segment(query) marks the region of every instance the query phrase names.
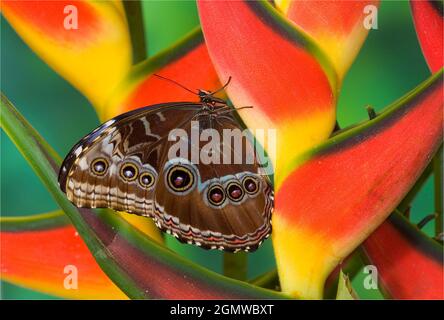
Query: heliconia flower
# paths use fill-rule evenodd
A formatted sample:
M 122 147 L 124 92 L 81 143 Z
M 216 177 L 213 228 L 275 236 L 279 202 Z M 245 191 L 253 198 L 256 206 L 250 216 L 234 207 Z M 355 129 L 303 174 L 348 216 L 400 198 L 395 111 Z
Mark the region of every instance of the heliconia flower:
M 273 238 L 281 285 L 284 291 L 296 296 L 318 298 L 322 297 L 323 284 L 326 278 L 336 265 L 349 254 L 390 214 L 412 186 L 430 160 L 442 141 L 442 132 L 443 120 L 442 113 L 443 99 L 442 71 L 393 104 L 383 115 L 332 138 L 312 151 L 294 160 L 294 169 L 282 184 L 276 195 L 276 206 L 273 222 L 274 229 Z
M 306 1 L 280 1 L 276 2 L 277 6 L 283 11 L 285 15 L 304 31 L 310 35 L 320 47 L 320 48 L 326 52 L 334 65 L 340 79 L 342 79 L 351 65 L 365 40 L 369 30 L 372 26 L 377 27 L 377 7 L 380 1 L 376 0 L 326 1 L 308 0 Z
M 124 299 L 128 298 L 110 279 L 99 266 L 77 231 L 69 222 L 69 218 L 61 211 L 28 217 L 2 219 L 1 242 L 2 260 L 0 266 L 2 279 L 23 286 L 60 297 L 75 299 Z M 234 298 L 273 297 L 272 293 L 258 292 L 241 285 L 237 288 L 229 283 L 223 286 L 211 282 L 214 275 L 210 274 L 200 279 L 195 277 L 191 274 L 188 278 L 183 276 L 182 272 L 187 272 L 187 266 L 181 261 L 174 266 L 167 256 L 162 258 L 152 247 L 150 250 L 154 257 L 159 256 L 157 261 L 142 251 L 129 245 L 120 248 L 116 241 L 115 248 L 111 247 L 108 249 L 118 260 L 122 259 L 120 263 L 132 266 L 131 277 L 137 278 L 139 286 L 144 286 L 142 290 L 147 290 L 144 297 L 159 298 L 194 298 L 198 299 L 209 298 Z M 74 288 L 70 275 L 78 277 Z M 42 264 L 42 251 L 46 260 Z M 132 233 L 131 237 L 137 237 L 137 233 Z M 71 275 L 74 269 L 75 275 Z M 168 262 L 162 260 L 166 258 Z
M 363 23 L 368 12 L 363 9 L 369 5 L 377 6 L 378 1 L 303 1 L 277 0 L 275 9 L 271 1 L 197 1 L 202 30 L 196 30 L 169 49 L 131 67 L 130 37 L 121 1 L 103 2 L 79 1 L 74 3 L 79 13 L 79 25 L 89 26 L 78 30 L 66 30 L 63 25 L 66 2 L 2 1 L 2 12 L 15 30 L 38 55 L 90 99 L 102 121 L 128 110 L 156 103 L 198 100 L 195 95 L 154 74 L 174 80 L 192 90 L 200 89 L 216 90 L 231 77 L 231 82 L 226 90 L 235 107 L 253 106 L 238 112 L 249 129 L 277 129 L 277 144 L 270 143 L 265 136 L 255 136 L 269 152 L 275 167 L 275 210 L 273 218 L 273 242 L 282 294 L 220 276 L 178 256 L 164 247 L 157 231 L 153 232 L 151 222 L 132 225 L 120 216 L 107 210 L 87 210 L 74 208 L 57 187 L 56 174 L 60 158 L 2 94 L 2 127 L 24 156 L 56 200 L 62 211 L 33 217 L 1 218 L 2 253 L 1 272 L 3 278 L 16 284 L 68 298 L 184 298 L 188 299 L 229 298 L 288 298 L 287 294 L 299 298 L 322 298 L 325 280 L 332 270 L 371 234 L 376 230 L 366 244 L 367 254 L 378 267 L 383 284 L 392 297 L 411 298 L 415 289 L 405 287 L 405 277 L 392 274 L 399 268 L 410 268 L 409 272 L 423 272 L 427 284 L 442 276 L 442 268 L 430 254 L 430 246 L 414 246 L 412 241 L 425 244 L 425 239 L 402 221 L 394 228 L 396 216 L 383 223 L 412 186 L 442 142 L 442 91 L 442 40 L 435 39 L 437 26 L 442 28 L 442 12 L 431 2 L 413 2 L 412 7 L 417 31 L 425 56 L 435 75 L 394 103 L 374 119 L 330 137 L 336 120 L 335 109 L 341 82 L 368 33 Z M 81 274 L 78 290 L 66 290 L 64 268 L 74 264 Z M 345 276 L 341 274 L 343 297 L 352 298 Z M 439 297 L 442 291 L 425 290 L 421 297 Z M 392 256 L 382 256 L 378 248 L 382 241 Z M 48 259 L 41 265 L 42 251 Z
M 277 146 L 268 145 L 266 136 L 255 136 L 268 151 L 276 147 L 276 153 L 270 152 L 277 176 L 285 176 L 285 170 L 292 155 L 305 151 L 327 138 L 335 125 L 336 74 L 327 57 L 317 47 L 309 37 L 281 15 L 269 3 L 262 1 L 198 1 L 198 6 L 201 24 L 210 56 L 222 82 L 226 81 L 231 75 L 232 79 L 226 90 L 235 107 L 252 106 L 254 108 L 241 110 L 239 113 L 249 129 L 255 132 L 256 129 L 277 129 Z
M 410 1 L 413 16 L 418 37 L 420 41 L 422 50 L 431 70 L 434 72 L 438 71 L 443 65 L 443 49 L 444 51 L 443 42 L 442 31 L 444 27 L 443 20 L 443 11 L 444 9 L 442 1 L 433 1 L 427 0 L 423 1 L 419 0 Z
M 157 74 L 161 76 L 175 81 L 195 92 L 199 89 L 214 91 L 221 87 L 219 80 L 210 60 L 203 38 L 200 28 L 198 28 L 180 41 L 172 47 L 134 66 L 119 86 L 106 106 L 100 118 L 107 119 L 130 110 L 158 103 L 186 101 L 196 102 L 199 100 L 196 95 L 188 91 L 173 83 L 155 76 L 152 74 Z
M 120 1 L 54 1 L 26 1 L 4 0 L 2 4 L 2 13 L 14 29 L 31 48 L 35 52 L 49 65 L 89 99 L 99 111 L 117 85 L 128 72 L 131 65 L 131 46 L 126 19 Z
M 393 112 L 386 117 L 398 120 L 392 130 L 388 125 L 377 128 L 387 121 L 381 119 L 354 131 L 349 137 L 342 135 L 342 143 L 336 143 L 338 138 L 296 160 L 290 160 L 304 150 L 303 145 L 309 141 L 315 145 L 327 137 L 321 135 L 329 130 L 328 121 L 322 122 L 323 128 L 317 126 L 317 140 L 305 131 L 304 126 L 293 119 L 303 118 L 309 128 L 313 128 L 313 106 L 312 93 L 323 104 L 334 110 L 335 100 L 326 103 L 320 98 L 328 96 L 324 78 L 313 76 L 315 68 L 301 58 L 292 57 L 291 35 L 298 34 L 304 44 L 311 43 L 298 28 L 289 24 L 269 4 L 262 2 L 247 2 L 199 1 L 198 6 L 202 25 L 210 55 L 221 78 L 232 75 L 236 80 L 226 91 L 237 106 L 254 105 L 254 109 L 239 113 L 251 129 L 260 126 L 267 128 L 276 126 L 278 130 L 278 146 L 275 185 L 277 189 L 273 239 L 281 284 L 284 291 L 296 296 L 321 298 L 325 278 L 339 261 L 344 258 L 383 221 L 413 183 L 442 139 L 439 135 L 443 120 L 439 116 L 441 84 L 435 84 L 421 95 L 426 101 L 417 97 L 414 103 L 429 109 L 427 116 L 434 119 L 431 132 L 417 126 L 422 138 L 411 142 L 424 141 L 424 136 L 428 135 L 430 143 L 423 145 L 421 161 L 413 158 L 409 166 L 393 173 L 392 180 L 398 182 L 399 176 L 410 171 L 410 176 L 403 176 L 403 183 L 398 185 L 398 192 L 383 189 L 392 196 L 383 206 L 377 202 L 370 208 L 371 198 L 368 193 L 376 185 L 385 188 L 379 181 L 381 174 L 386 175 L 391 161 L 385 152 L 383 158 L 379 149 L 383 147 L 394 155 L 397 143 L 406 143 L 401 134 L 406 127 L 415 125 L 414 113 L 418 118 L 423 111 L 413 112 L 410 122 Z M 326 60 L 313 53 L 315 44 L 301 46 L 319 60 L 314 65 L 325 66 Z M 238 62 L 231 57 L 249 57 Z M 335 63 L 339 73 L 346 69 Z M 400 135 L 396 139 L 389 140 L 388 135 Z M 286 132 L 287 125 L 294 130 L 291 134 Z M 329 92 L 335 92 L 337 86 L 332 85 Z M 314 37 L 319 36 L 312 28 L 311 32 Z M 299 77 L 305 81 L 295 85 Z M 359 48 L 359 37 L 354 39 Z M 325 7 L 335 2 L 325 2 Z M 299 66 L 298 72 L 291 71 Z M 339 14 L 341 6 L 333 5 L 339 10 Z M 224 47 L 220 43 L 231 44 Z M 430 123 L 421 118 L 422 123 Z M 399 163 L 393 157 L 393 163 Z M 398 103 L 398 108 L 404 104 Z
M 184 100 L 195 101 L 195 96 L 172 84 L 154 77 L 149 78 L 150 74 L 145 72 L 157 72 L 161 75 L 179 81 L 193 89 L 200 87 L 212 90 L 220 87 L 219 83 L 206 51 L 201 33 L 198 29 L 174 47 L 130 69 L 131 61 L 131 52 L 127 27 L 121 2 L 101 2 L 79 1 L 75 3 L 79 18 L 79 30 L 67 30 L 63 28 L 64 8 L 70 4 L 60 1 L 26 1 L 22 2 L 6 1 L 3 7 L 3 13 L 14 28 L 23 38 L 44 60 L 88 97 L 93 103 L 99 116 L 103 120 L 128 110 L 159 102 Z M 89 284 L 89 276 L 83 277 L 83 290 L 65 290 L 61 281 L 45 276 L 51 276 L 42 269 L 42 280 L 37 272 L 33 272 L 34 265 L 28 262 L 18 269 L 22 274 L 4 274 L 11 281 L 63 297 L 102 298 L 117 298 L 125 296 L 104 274 L 96 271 L 100 269 L 77 236 L 75 246 L 79 251 L 75 264 L 82 267 L 91 278 L 96 280 Z M 150 219 L 124 214 L 125 219 L 155 239 L 161 241 L 158 230 Z M 40 242 L 39 236 L 44 237 L 56 257 L 60 250 L 55 249 L 60 245 L 50 234 L 42 233 L 27 234 L 29 241 L 17 241 L 23 243 Z M 118 106 L 104 103 L 111 97 L 111 91 L 116 91 L 116 86 L 124 77 L 126 82 L 121 86 L 128 95 Z M 68 240 L 73 233 L 73 227 L 67 227 L 62 230 L 53 230 L 62 234 Z M 64 263 L 62 259 L 48 264 L 51 270 Z M 38 279 L 35 284 L 28 283 L 25 275 L 33 273 L 33 280 Z M 31 251 L 28 258 L 37 262 L 37 251 Z M 15 240 L 23 236 L 20 232 L 13 234 Z M 11 259 L 4 262 L 10 261 L 12 265 L 19 261 Z M 55 273 L 54 276 L 62 278 L 63 274 Z M 49 15 L 52 19 L 44 19 L 44 15 Z
M 444 299 L 442 282 L 443 276 L 443 249 L 438 244 L 431 240 L 397 213 L 393 213 L 363 244 L 364 251 L 370 261 L 377 267 L 378 273 L 384 287 L 384 292 L 390 297 L 396 299 Z M 419 41 L 428 64 L 432 72 L 438 71 L 443 65 L 443 49 L 442 30 L 443 26 L 442 3 L 427 1 L 411 1 L 412 10 Z
M 398 213 L 393 213 L 364 243 L 363 248 L 369 258 L 370 263 L 376 266 L 377 274 L 379 278 L 379 282 L 388 296 L 394 299 L 444 299 L 444 292 L 443 281 L 444 277 L 443 252 L 442 246 L 424 234 L 416 227 L 411 224 L 408 220 Z

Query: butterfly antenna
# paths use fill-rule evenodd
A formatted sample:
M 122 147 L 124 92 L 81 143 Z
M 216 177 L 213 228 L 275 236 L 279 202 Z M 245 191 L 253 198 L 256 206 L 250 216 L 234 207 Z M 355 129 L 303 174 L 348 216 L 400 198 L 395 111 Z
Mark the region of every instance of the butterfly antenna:
M 211 95 L 213 95 L 223 90 L 228 86 L 230 82 L 232 77 L 230 75 L 228 79 L 228 80 L 222 87 L 211 93 Z
M 178 82 L 168 78 L 161 76 L 157 74 L 152 74 L 155 76 L 164 80 L 166 80 L 171 82 L 182 88 L 187 91 L 192 93 L 196 95 L 198 95 L 198 92 L 197 91 L 195 92 L 189 89 L 183 85 L 179 83 Z
M 238 110 L 249 108 L 253 108 L 253 106 L 244 106 L 242 107 L 237 108 L 233 108 L 229 107 L 228 109 L 220 109 L 217 111 L 221 111 L 223 112 L 218 112 L 219 115 L 222 114 L 230 113 Z
M 234 110 L 238 110 L 248 108 L 255 108 L 252 106 L 242 106 L 244 107 L 234 108 Z

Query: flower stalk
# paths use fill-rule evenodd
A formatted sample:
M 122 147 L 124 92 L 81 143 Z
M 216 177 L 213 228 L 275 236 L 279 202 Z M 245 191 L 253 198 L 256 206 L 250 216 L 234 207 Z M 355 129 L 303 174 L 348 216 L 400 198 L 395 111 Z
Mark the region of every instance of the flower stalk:
M 138 0 L 134 0 L 130 1 L 123 1 L 123 4 L 128 23 L 133 55 L 133 64 L 137 64 L 147 58 L 147 44 L 145 40 L 144 24 L 143 20 L 142 3 Z
M 435 236 L 438 237 L 443 231 L 443 148 L 442 144 L 437 153 L 434 157 L 432 161 L 433 161 L 434 180 L 435 204 L 435 212 L 436 216 L 435 225 Z
M 247 253 L 243 252 L 231 253 L 225 252 L 223 256 L 223 273 L 225 276 L 239 280 L 246 280 L 247 276 L 248 257 Z

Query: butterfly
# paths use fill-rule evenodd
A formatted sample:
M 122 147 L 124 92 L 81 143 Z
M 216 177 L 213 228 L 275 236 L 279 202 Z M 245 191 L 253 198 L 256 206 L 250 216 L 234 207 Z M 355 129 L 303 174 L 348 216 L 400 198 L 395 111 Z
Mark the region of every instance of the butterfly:
M 274 199 L 272 185 L 258 158 L 251 139 L 227 135 L 233 132 L 240 133 L 243 127 L 232 113 L 237 110 L 227 105 L 226 101 L 213 95 L 228 86 L 229 80 L 222 88 L 214 92 L 199 90 L 195 92 L 183 87 L 199 96 L 199 102 L 177 102 L 157 104 L 124 113 L 102 124 L 75 144 L 62 163 L 58 179 L 60 188 L 76 207 L 109 208 L 151 218 L 161 230 L 172 235 L 182 242 L 199 246 L 206 249 L 216 249 L 234 252 L 241 250 L 254 252 L 271 233 L 271 219 Z M 207 159 L 224 159 L 218 163 Z M 216 139 L 217 134 L 225 139 Z M 158 76 L 178 84 L 173 80 Z M 234 147 L 241 145 L 240 151 Z M 196 152 L 202 159 L 195 157 Z M 202 141 L 202 134 L 207 137 Z

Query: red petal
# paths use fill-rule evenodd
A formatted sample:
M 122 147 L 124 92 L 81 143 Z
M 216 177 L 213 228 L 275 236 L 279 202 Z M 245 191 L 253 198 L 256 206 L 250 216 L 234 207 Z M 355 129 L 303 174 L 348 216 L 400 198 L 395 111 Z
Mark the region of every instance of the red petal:
M 444 277 L 443 254 L 443 248 L 437 243 L 430 239 L 418 229 L 409 223 L 405 218 L 398 214 L 392 214 L 364 243 L 363 248 L 369 258 L 371 263 L 377 267 L 378 275 L 384 289 L 392 299 L 444 299 L 444 292 L 443 281 Z
M 131 65 L 131 47 L 127 24 L 121 8 L 111 1 L 71 1 L 60 0 L 56 1 L 2 1 L 2 13 L 14 29 L 37 55 L 81 92 L 100 110 L 107 99 L 129 70 Z M 77 29 L 72 29 L 75 18 L 77 16 Z
M 274 230 L 273 237 L 282 286 L 284 290 L 296 294 L 307 293 L 312 296 L 320 297 L 325 276 L 381 223 L 389 215 L 415 182 L 442 141 L 443 113 L 443 81 L 441 72 L 396 103 L 382 115 L 371 121 L 335 137 L 309 155 L 299 159 L 294 164 L 296 168 L 285 180 L 276 195 L 276 207 L 273 223 Z
M 98 265 L 90 252 L 76 231 L 74 227 L 69 225 L 50 229 L 35 230 L 16 232 L 1 232 L 1 273 L 3 279 L 23 286 L 57 296 L 74 299 L 125 299 L 126 295 L 108 278 Z M 64 268 L 71 265 L 78 269 L 78 289 L 65 289 L 64 281 L 68 274 L 64 274 Z
M 129 75 L 120 87 L 116 95 L 109 104 L 105 111 L 107 113 L 101 118 L 109 118 L 129 110 L 135 109 L 149 105 L 158 103 L 188 101 L 199 101 L 198 97 L 173 83 L 157 77 L 153 76 L 154 73 L 178 82 L 191 90 L 202 89 L 213 91 L 221 87 L 219 80 L 210 59 L 200 30 L 196 30 L 167 51 L 162 53 L 147 60 L 134 67 Z
M 240 114 L 250 129 L 277 129 L 277 154 L 274 159 L 276 167 L 283 170 L 292 156 L 306 150 L 328 137 L 335 123 L 335 87 L 336 75 L 326 58 L 305 34 L 296 28 L 268 3 L 263 1 L 198 1 L 198 8 L 207 46 L 213 62 L 222 82 L 226 81 L 231 76 L 232 80 L 227 89 L 230 98 L 237 107 L 252 106 L 254 108 L 241 110 Z M 258 140 L 270 151 L 265 140 L 258 136 Z
M 361 47 L 365 40 L 369 30 L 365 28 L 364 22 L 368 14 L 363 11 L 369 5 L 377 6 L 380 1 L 374 0 L 322 1 L 314 1 L 304 0 L 302 1 L 292 1 L 289 6 L 286 12 L 287 17 L 297 24 L 302 29 L 315 39 L 322 49 L 329 55 L 337 70 L 341 79 L 353 62 Z
M 424 55 L 431 70 L 434 72 L 438 71 L 444 64 L 443 55 L 443 7 L 443 3 L 439 1 L 419 0 L 421 1 L 411 1 L 411 6 L 417 33 Z

